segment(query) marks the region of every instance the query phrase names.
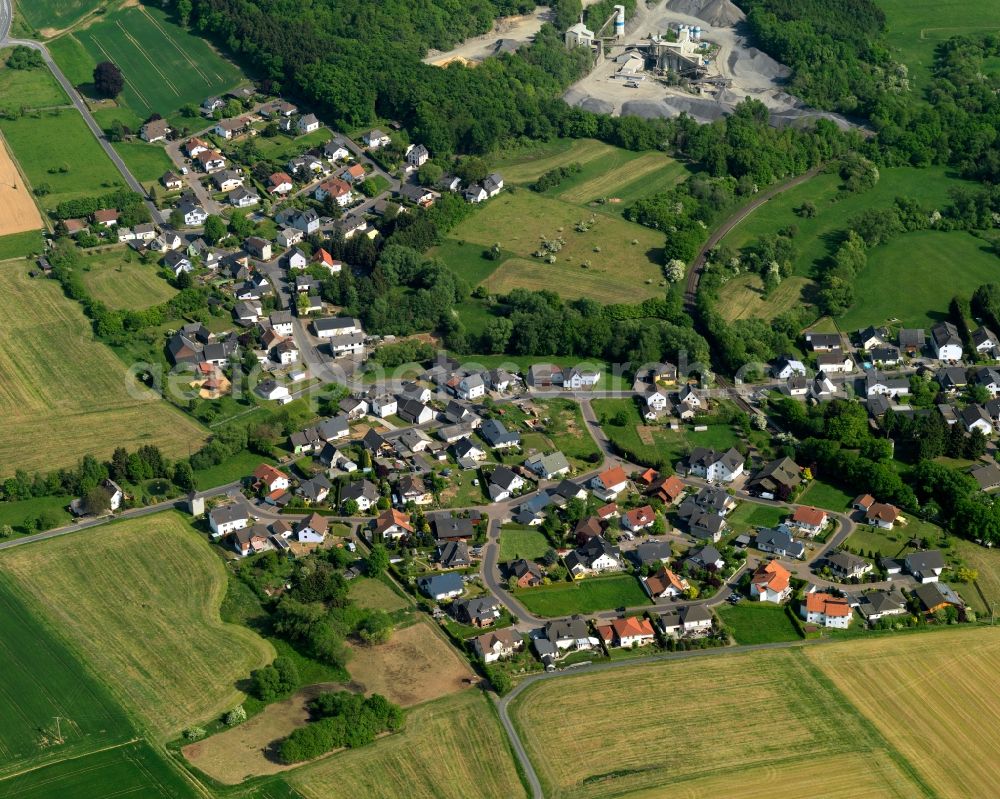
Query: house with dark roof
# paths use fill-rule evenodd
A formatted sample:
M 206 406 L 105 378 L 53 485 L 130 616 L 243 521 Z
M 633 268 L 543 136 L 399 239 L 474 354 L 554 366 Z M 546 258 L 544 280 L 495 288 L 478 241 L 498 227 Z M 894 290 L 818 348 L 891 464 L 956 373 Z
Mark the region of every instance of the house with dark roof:
M 426 596 L 436 601 L 441 601 L 460 597 L 464 589 L 464 583 L 461 575 L 457 572 L 448 572 L 441 574 L 431 575 L 418 578 L 417 583 L 418 589 Z
M 574 577 L 619 571 L 623 570 L 624 566 L 619 549 L 613 545 L 602 535 L 598 535 L 591 538 L 582 545 L 568 554 L 564 560 L 568 570 Z
M 745 459 L 735 448 L 731 448 L 725 452 L 718 452 L 713 449 L 694 447 L 686 460 L 687 473 L 692 476 L 700 477 L 712 482 L 730 482 L 743 474 Z
M 794 540 L 787 530 L 782 527 L 776 528 L 758 528 L 756 535 L 756 547 L 762 551 L 776 554 L 780 556 L 802 559 L 805 554 L 805 546 L 801 542 Z
M 462 541 L 445 541 L 437 545 L 436 558 L 440 566 L 445 569 L 463 568 L 471 565 L 471 560 L 468 545 Z
M 922 612 L 928 615 L 932 615 L 940 610 L 952 607 L 959 611 L 964 610 L 965 604 L 959 595 L 948 585 L 938 582 L 927 584 L 922 584 L 914 589 L 911 593 L 915 597 Z
M 521 435 L 516 431 L 508 431 L 500 421 L 492 419 L 488 419 L 482 423 L 479 429 L 479 433 L 490 447 L 496 449 L 504 449 L 519 446 L 521 442 Z

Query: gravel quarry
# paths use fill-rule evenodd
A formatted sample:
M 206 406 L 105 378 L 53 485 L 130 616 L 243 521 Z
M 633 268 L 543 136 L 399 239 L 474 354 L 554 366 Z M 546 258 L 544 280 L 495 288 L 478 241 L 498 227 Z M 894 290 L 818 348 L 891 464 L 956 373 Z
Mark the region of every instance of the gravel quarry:
M 792 71 L 749 43 L 743 28 L 744 13 L 729 0 L 667 0 L 649 8 L 641 6 L 628 24 L 624 44 L 632 44 L 681 24 L 701 27 L 701 39 L 720 48 L 708 67 L 708 77 L 729 85 L 707 86 L 697 93 L 678 87 L 669 87 L 649 73 L 641 80 L 627 82 L 615 77 L 619 65 L 612 59 L 626 50 L 621 44 L 613 47 L 610 55 L 587 76 L 570 87 L 563 98 L 570 104 L 595 112 L 616 115 L 633 115 L 648 118 L 672 118 L 685 113 L 700 122 L 711 122 L 732 112 L 737 104 L 747 98 L 757 99 L 769 107 L 772 124 L 779 127 L 804 124 L 821 117 L 831 120 L 844 130 L 854 126 L 844 117 L 812 108 L 786 91 L 786 83 Z

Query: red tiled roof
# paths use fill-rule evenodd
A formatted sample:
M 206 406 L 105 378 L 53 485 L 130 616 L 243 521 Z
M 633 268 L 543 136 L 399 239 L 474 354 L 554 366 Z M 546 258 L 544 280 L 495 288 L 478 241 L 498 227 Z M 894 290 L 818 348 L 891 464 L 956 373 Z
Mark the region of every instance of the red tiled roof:
M 287 479 L 287 475 L 269 464 L 261 464 L 254 471 L 253 475 L 257 480 L 265 481 L 269 484 L 275 480 L 281 478 Z
M 839 597 L 835 597 L 826 593 L 814 593 L 806 595 L 806 608 L 807 612 L 816 613 L 822 613 L 827 616 L 836 617 L 842 617 L 851 615 L 851 609 L 846 599 Z
M 636 636 L 652 636 L 654 633 L 651 623 L 648 619 L 637 617 L 629 617 L 622 619 L 617 619 L 611 622 L 611 626 L 618 638 L 622 638 Z
M 613 467 L 598 475 L 598 479 L 605 488 L 611 488 L 626 482 L 628 478 L 623 468 L 619 466 Z
M 890 504 L 884 503 L 875 503 L 868 508 L 867 513 L 867 519 L 894 522 L 898 517 L 900 513 L 899 509 Z
M 809 506 L 802 506 L 797 508 L 792 518 L 794 523 L 812 526 L 819 526 L 825 523 L 827 516 L 826 512 L 817 508 Z
M 758 567 L 753 576 L 752 582 L 759 587 L 764 587 L 772 591 L 779 593 L 787 589 L 790 584 L 791 573 L 786 568 L 776 561 L 771 561 Z
M 655 515 L 651 506 L 648 505 L 630 510 L 626 514 L 626 518 L 631 526 L 636 527 L 652 523 L 655 519 Z

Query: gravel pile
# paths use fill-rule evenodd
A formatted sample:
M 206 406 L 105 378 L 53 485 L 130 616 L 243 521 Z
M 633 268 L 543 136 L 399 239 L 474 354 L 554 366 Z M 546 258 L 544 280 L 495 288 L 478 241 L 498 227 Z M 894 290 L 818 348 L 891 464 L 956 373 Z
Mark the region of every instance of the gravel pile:
M 668 0 L 667 6 L 669 10 L 695 17 L 704 21 L 709 25 L 716 27 L 730 27 L 745 19 L 745 14 L 733 3 L 729 0 Z

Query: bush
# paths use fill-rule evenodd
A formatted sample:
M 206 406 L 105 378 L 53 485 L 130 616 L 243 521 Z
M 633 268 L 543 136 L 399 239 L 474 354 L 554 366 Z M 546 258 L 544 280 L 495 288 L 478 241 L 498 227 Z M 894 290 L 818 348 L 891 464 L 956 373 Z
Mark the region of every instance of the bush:
M 235 726 L 247 721 L 247 714 L 242 704 L 237 706 L 226 714 L 223 721 L 226 726 Z
M 341 747 L 354 748 L 371 743 L 379 733 L 400 730 L 404 719 L 402 709 L 375 693 L 369 698 L 347 692 L 322 694 L 309 704 L 310 711 L 315 721 L 302 728 L 297 729 L 280 744 L 279 754 L 282 761 L 290 764 L 312 759 Z

